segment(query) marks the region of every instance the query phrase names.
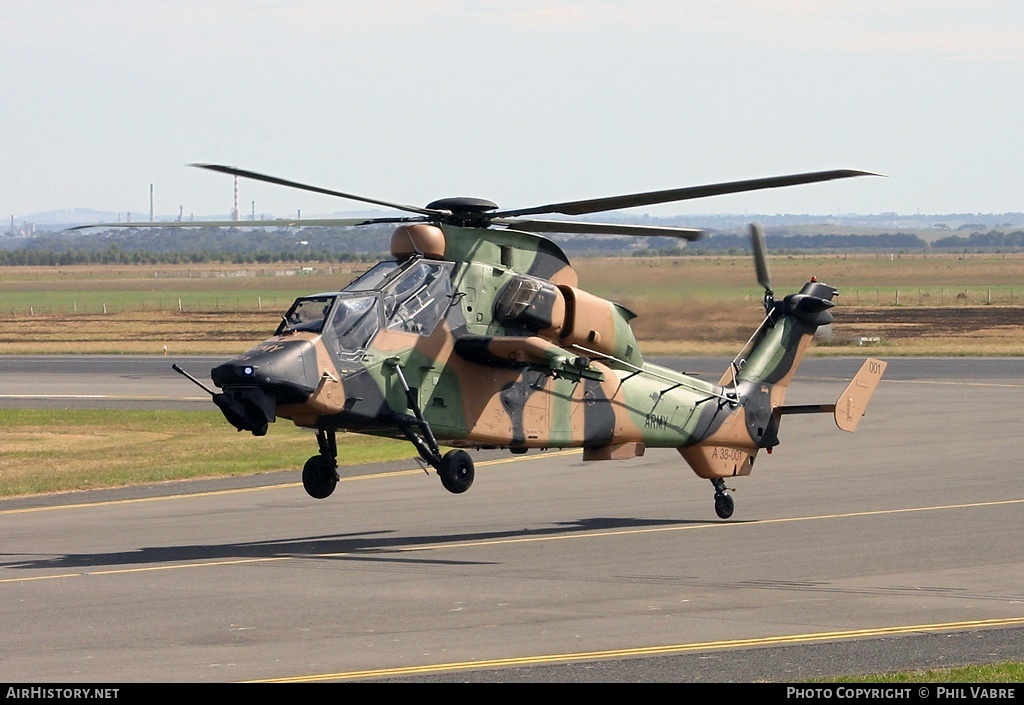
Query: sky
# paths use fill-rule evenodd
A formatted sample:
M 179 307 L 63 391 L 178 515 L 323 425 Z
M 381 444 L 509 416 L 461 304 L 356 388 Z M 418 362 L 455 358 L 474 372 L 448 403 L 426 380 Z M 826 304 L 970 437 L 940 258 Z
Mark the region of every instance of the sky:
M 707 198 L 624 211 L 655 216 L 728 213 L 873 214 L 1003 213 L 1024 211 L 1024 4 L 1018 0 L 774 0 L 474 0 L 359 0 L 4 0 L 0 6 L 0 217 L 18 219 L 43 211 L 86 208 L 148 219 L 151 197 L 156 216 L 226 216 L 233 206 L 233 177 L 187 166 L 195 162 L 224 164 L 383 201 L 421 206 L 440 197 L 473 196 L 510 208 L 828 169 L 858 169 L 883 175 Z M 239 210 L 283 217 L 367 210 L 357 202 L 240 179 Z

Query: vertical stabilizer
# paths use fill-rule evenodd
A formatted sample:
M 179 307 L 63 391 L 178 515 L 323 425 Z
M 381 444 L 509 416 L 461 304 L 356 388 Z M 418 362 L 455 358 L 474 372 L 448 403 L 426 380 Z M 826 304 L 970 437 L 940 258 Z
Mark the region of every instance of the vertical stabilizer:
M 706 431 L 700 441 L 678 449 L 698 476 L 711 479 L 750 474 L 759 449 L 771 450 L 778 442 L 779 423 L 787 387 L 818 327 L 833 322 L 831 311 L 837 289 L 812 279 L 797 293 L 788 295 L 779 302 L 768 296 L 764 299 L 768 315 L 723 376 L 721 384 L 735 401 L 706 406 L 702 413 L 706 418 Z M 861 396 L 850 392 L 850 414 L 856 413 Z
M 788 384 L 812 339 L 818 327 L 832 323 L 833 317 L 829 309 L 835 305 L 833 299 L 838 293 L 836 289 L 812 279 L 797 293 L 786 296 L 782 301 L 772 302 L 764 321 L 733 364 L 736 382 Z M 733 374 L 730 370 L 723 378 L 723 384 L 732 380 Z
M 834 412 L 835 422 L 840 429 L 849 432 L 853 432 L 865 414 L 868 404 L 878 385 L 887 366 L 885 361 L 872 358 L 868 358 L 838 400 Z

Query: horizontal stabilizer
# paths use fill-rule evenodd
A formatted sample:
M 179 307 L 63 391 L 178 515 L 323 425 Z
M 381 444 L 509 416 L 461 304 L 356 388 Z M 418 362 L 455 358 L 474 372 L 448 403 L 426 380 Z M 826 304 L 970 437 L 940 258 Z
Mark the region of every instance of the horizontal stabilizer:
M 833 413 L 837 426 L 842 430 L 850 432 L 854 431 L 865 413 L 869 402 L 882 377 L 887 365 L 885 361 L 869 358 L 863 364 L 858 372 L 835 404 L 817 404 L 780 406 L 774 412 L 779 415 L 792 414 Z
M 789 405 L 781 406 L 776 409 L 776 413 L 780 415 L 787 414 L 801 414 L 824 413 L 830 413 L 834 412 L 836 408 L 836 404 L 811 404 L 809 405 Z

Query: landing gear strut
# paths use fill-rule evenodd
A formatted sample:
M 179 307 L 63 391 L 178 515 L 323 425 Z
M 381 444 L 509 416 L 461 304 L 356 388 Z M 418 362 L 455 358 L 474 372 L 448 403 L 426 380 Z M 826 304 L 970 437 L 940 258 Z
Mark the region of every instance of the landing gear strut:
M 413 445 L 417 448 L 421 459 L 436 470 L 445 489 L 456 494 L 466 492 L 472 484 L 475 476 L 475 468 L 471 455 L 464 450 L 454 449 L 442 456 L 439 445 L 429 424 L 423 416 L 416 398 L 405 377 L 400 364 L 396 360 L 392 363 L 406 396 L 408 408 L 413 412 L 414 418 L 404 414 L 397 421 L 399 427 Z
M 332 494 L 339 480 L 337 469 L 337 449 L 335 431 L 331 430 L 317 430 L 317 438 L 320 449 L 320 453 L 309 458 L 303 467 L 302 476 L 303 487 L 310 496 L 319 499 L 324 499 Z
M 725 481 L 721 478 L 717 478 L 710 480 L 715 488 L 715 495 L 714 497 L 716 514 L 722 519 L 726 519 L 730 518 L 734 510 L 734 502 L 733 498 L 725 484 Z

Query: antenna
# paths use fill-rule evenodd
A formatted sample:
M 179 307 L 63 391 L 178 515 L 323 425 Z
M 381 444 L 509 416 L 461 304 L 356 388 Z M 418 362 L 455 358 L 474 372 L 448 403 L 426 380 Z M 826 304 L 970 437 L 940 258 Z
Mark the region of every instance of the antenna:
M 150 198 L 149 221 L 154 223 L 154 190 L 152 182 L 150 185 Z
M 232 213 L 232 220 L 237 221 L 240 219 L 239 201 L 238 176 L 236 174 L 234 177 L 234 195 Z

